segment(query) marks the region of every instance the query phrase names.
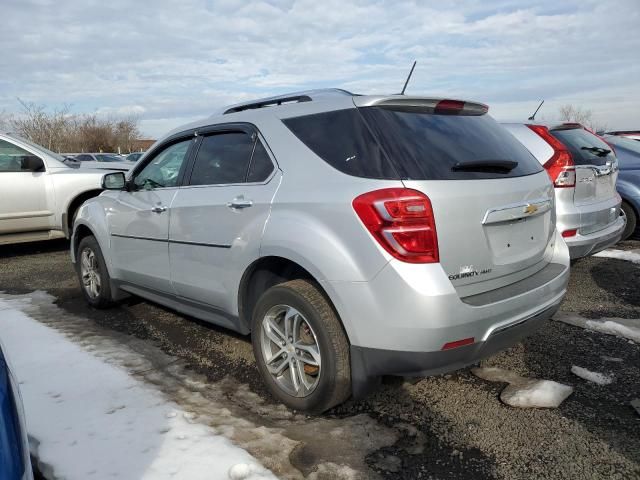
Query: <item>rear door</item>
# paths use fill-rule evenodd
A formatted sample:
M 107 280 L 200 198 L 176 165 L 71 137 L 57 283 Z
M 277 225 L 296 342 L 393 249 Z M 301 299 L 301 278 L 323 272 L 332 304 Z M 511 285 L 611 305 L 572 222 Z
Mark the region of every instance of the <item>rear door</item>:
M 217 307 L 228 312 L 232 311 L 237 293 L 237 286 L 245 267 L 258 257 L 262 232 L 269 213 L 272 199 L 280 182 L 280 174 L 264 142 L 251 126 L 224 127 L 203 136 L 185 186 L 179 190 L 173 202 L 169 238 L 172 285 L 177 294 L 188 299 Z
M 554 192 L 548 176 L 534 156 L 509 133 L 483 112 L 460 106 L 461 102 L 452 102 L 452 110 L 414 106 L 410 109 L 392 106 L 359 108 L 361 113 L 396 168 L 406 187 L 421 191 L 430 198 L 434 211 L 441 263 L 449 278 L 463 296 L 493 289 L 522 279 L 547 265 L 552 252 L 555 224 L 553 209 Z
M 598 137 L 581 127 L 571 127 L 550 129 L 550 133 L 564 144 L 570 150 L 576 169 L 576 186 L 574 196 L 574 202 L 576 206 L 585 205 L 611 200 L 615 194 L 615 185 L 617 178 L 617 161 L 612 148 Z

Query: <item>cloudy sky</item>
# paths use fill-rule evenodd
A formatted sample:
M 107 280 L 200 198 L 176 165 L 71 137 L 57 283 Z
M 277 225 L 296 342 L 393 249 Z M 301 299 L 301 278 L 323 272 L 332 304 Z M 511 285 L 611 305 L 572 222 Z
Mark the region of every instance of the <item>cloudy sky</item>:
M 54 108 L 68 103 L 75 112 L 97 112 L 104 115 L 137 114 L 143 132 L 153 138 L 182 123 L 209 115 L 224 105 L 252 98 L 311 88 L 339 87 L 360 93 L 398 93 L 414 58 L 419 61 L 407 93 L 469 98 L 490 104 L 490 112 L 499 119 L 525 119 L 543 98 L 547 100 L 540 114 L 552 120 L 561 104 L 570 103 L 592 110 L 595 119 L 611 128 L 640 128 L 640 0 L 528 0 L 397 1 L 281 0 L 244 1 L 232 0 L 156 0 L 152 2 L 113 0 L 2 0 L 0 83 L 0 111 L 19 112 L 18 98 Z

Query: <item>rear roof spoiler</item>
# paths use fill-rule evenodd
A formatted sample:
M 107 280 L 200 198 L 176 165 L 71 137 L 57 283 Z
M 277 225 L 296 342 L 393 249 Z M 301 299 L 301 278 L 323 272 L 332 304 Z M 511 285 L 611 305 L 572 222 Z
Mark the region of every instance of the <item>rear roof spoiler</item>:
M 437 113 L 467 115 L 483 115 L 487 113 L 489 108 L 486 104 L 461 100 L 424 97 L 415 97 L 400 95 L 394 95 L 392 96 L 368 96 L 354 97 L 354 103 L 359 107 L 376 107 L 409 112 Z

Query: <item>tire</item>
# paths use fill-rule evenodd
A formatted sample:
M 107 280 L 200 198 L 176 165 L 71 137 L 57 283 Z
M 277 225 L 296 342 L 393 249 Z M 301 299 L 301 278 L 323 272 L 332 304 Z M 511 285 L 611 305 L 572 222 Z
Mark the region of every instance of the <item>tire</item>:
M 81 289 L 86 300 L 92 307 L 100 309 L 111 307 L 114 303 L 112 299 L 110 283 L 110 277 L 101 250 L 97 241 L 94 236 L 85 236 L 80 242 L 77 251 L 76 269 Z M 87 275 L 91 276 L 93 282 L 87 279 Z
M 631 205 L 627 202 L 623 200 L 621 207 L 622 210 L 626 216 L 627 222 L 626 226 L 621 239 L 625 240 L 632 236 L 636 230 L 637 224 L 637 216 L 635 211 Z
M 311 282 L 298 279 L 277 285 L 264 292 L 258 301 L 252 315 L 252 343 L 257 366 L 263 379 L 272 395 L 290 408 L 314 414 L 319 414 L 347 400 L 351 394 L 351 377 L 349 343 L 338 316 L 323 293 Z M 297 377 L 299 390 L 295 391 L 294 377 Z M 290 328 L 285 327 L 286 318 L 290 319 Z M 269 371 L 268 362 L 273 372 Z

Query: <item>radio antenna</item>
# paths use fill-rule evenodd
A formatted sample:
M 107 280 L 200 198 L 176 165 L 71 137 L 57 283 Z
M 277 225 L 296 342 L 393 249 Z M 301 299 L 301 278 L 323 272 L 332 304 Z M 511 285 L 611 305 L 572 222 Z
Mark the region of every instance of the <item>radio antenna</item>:
M 418 61 L 414 61 L 410 71 L 406 80 L 403 87 L 402 91 L 401 91 L 400 95 L 404 95 L 406 88 L 411 77 L 417 62 Z
M 544 103 L 544 101 L 543 99 L 537 108 L 534 112 L 528 119 L 530 121 L 531 121 L 535 120 L 535 116 L 541 107 Z

